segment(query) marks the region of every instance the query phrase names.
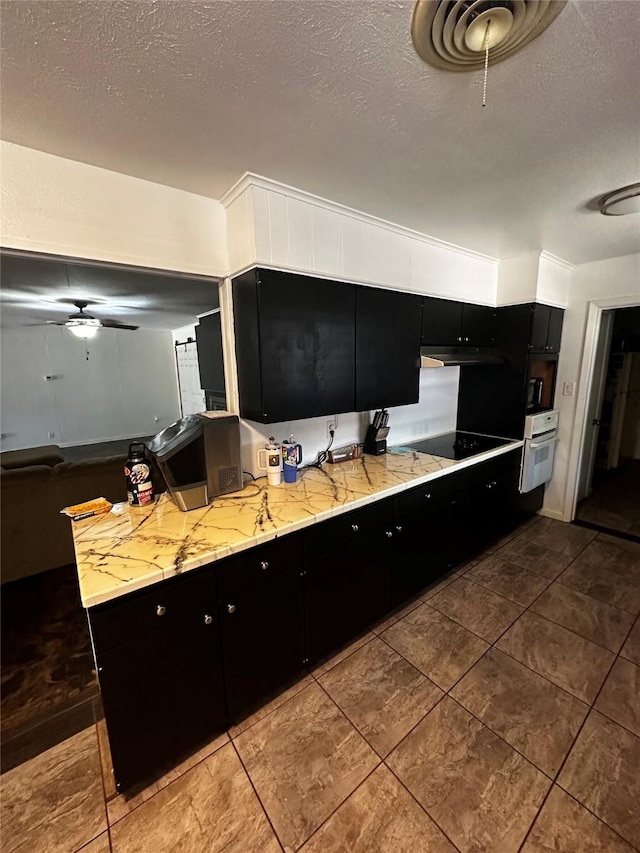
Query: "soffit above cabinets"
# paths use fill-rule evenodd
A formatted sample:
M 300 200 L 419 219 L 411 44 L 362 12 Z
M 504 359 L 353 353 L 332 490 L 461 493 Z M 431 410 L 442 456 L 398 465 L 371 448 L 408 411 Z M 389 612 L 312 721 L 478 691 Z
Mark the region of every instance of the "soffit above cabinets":
M 452 243 L 502 259 L 543 249 L 574 264 L 639 251 L 638 217 L 606 218 L 586 206 L 596 197 L 638 179 L 640 109 L 636 91 L 640 68 L 640 3 L 570 0 L 553 25 L 516 55 L 489 69 L 487 107 L 482 109 L 482 72 L 450 73 L 426 66 L 414 51 L 410 34 L 412 0 L 355 3 L 351 0 L 297 0 L 157 3 L 123 2 L 119 0 L 14 0 L 2 3 L 2 77 L 3 137 L 15 143 L 218 199 L 247 169 Z

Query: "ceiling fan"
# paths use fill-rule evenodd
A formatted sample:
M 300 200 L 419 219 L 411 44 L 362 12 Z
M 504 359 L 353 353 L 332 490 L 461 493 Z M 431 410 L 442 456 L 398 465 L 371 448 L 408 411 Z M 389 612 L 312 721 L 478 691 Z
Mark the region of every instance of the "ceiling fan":
M 85 300 L 69 300 L 78 310 L 68 316 L 67 320 L 61 321 L 47 321 L 47 324 L 66 326 L 72 334 L 79 338 L 87 340 L 94 338 L 99 328 L 111 328 L 125 330 L 136 330 L 140 327 L 133 325 L 124 324 L 114 320 L 106 319 L 101 320 L 86 312 L 85 308 L 92 303 Z

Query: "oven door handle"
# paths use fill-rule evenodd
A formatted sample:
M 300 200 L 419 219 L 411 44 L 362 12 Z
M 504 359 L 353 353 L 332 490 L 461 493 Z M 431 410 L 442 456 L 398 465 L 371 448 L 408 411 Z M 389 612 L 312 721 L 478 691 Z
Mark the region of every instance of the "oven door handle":
M 554 443 L 558 441 L 557 435 L 554 434 L 541 441 L 537 442 L 529 441 L 529 447 L 532 449 L 538 449 L 547 445 L 551 443 Z

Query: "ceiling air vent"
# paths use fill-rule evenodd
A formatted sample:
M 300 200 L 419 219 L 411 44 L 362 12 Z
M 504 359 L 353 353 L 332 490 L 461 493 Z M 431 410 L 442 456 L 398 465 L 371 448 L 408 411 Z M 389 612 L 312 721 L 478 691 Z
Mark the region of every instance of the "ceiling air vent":
M 454 71 L 478 70 L 485 65 L 485 53 L 489 48 L 491 64 L 499 62 L 511 56 L 534 39 L 547 28 L 560 13 L 566 4 L 566 0 L 417 0 L 412 18 L 412 38 L 416 51 L 425 62 L 438 68 Z

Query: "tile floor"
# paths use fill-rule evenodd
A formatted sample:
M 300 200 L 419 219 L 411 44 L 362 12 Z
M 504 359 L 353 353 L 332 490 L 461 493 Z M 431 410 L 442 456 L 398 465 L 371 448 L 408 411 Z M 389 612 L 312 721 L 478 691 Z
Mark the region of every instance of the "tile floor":
M 481 853 L 625 853 L 640 849 L 640 545 L 541 517 L 509 538 L 481 560 L 451 574 L 318 668 L 297 685 L 129 799 L 114 794 L 103 720 L 2 775 L 2 850 L 56 853 L 165 853 L 300 851 L 307 853 Z
M 619 467 L 605 473 L 596 471 L 593 482 L 593 491 L 591 495 L 579 503 L 576 513 L 577 520 L 605 529 L 622 532 L 640 542 L 640 460 L 628 460 Z

